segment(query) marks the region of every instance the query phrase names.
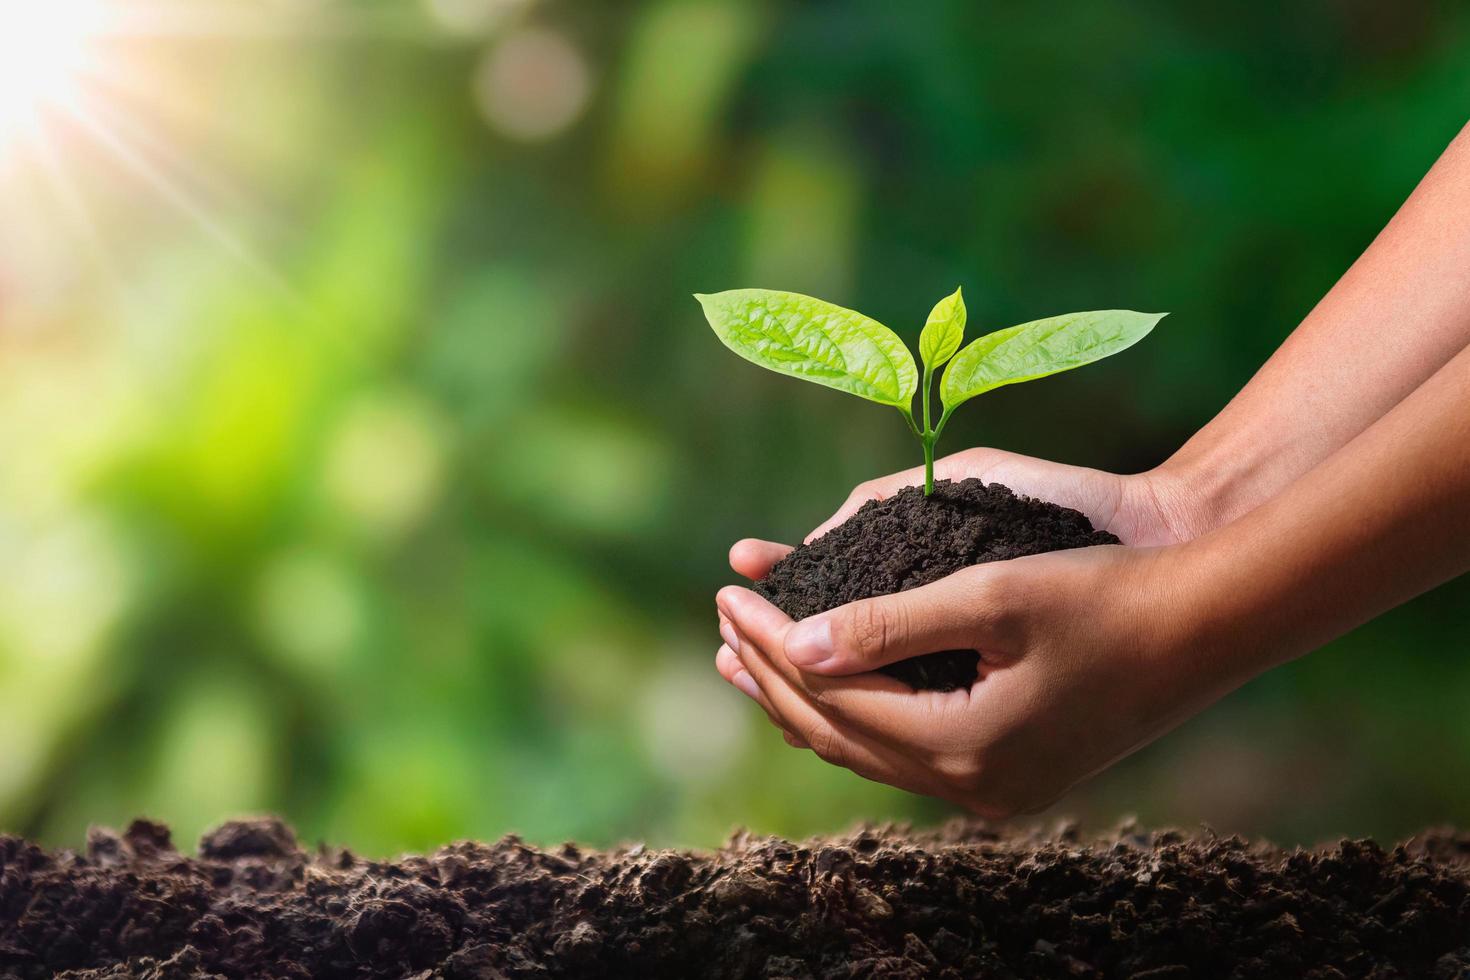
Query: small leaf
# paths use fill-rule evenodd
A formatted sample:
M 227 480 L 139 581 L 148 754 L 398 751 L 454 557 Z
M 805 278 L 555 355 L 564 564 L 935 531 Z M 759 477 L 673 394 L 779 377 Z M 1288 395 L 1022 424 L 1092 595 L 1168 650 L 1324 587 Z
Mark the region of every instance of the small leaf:
M 804 379 L 908 411 L 918 384 L 918 373 L 911 354 L 898 336 L 880 323 L 854 311 L 796 293 L 758 289 L 734 289 L 710 295 L 695 294 L 719 340 L 742 357 L 772 371 Z
M 1043 319 L 997 331 L 977 339 L 963 349 L 949 363 L 941 380 L 940 393 L 946 411 L 977 395 L 1002 386 L 1043 377 L 1086 365 L 1126 349 L 1147 335 L 1164 315 L 1121 310 L 1109 310 L 1067 314 Z
M 929 370 L 936 370 L 951 358 L 959 348 L 962 341 L 967 314 L 961 289 L 957 288 L 953 294 L 941 300 L 934 306 L 920 335 L 919 348 L 922 361 Z

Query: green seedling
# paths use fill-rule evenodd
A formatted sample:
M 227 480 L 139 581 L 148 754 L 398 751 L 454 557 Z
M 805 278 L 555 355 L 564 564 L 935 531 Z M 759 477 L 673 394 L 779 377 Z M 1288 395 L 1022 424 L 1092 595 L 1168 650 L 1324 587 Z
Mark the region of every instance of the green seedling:
M 907 346 L 892 330 L 861 313 L 801 294 L 761 289 L 737 289 L 696 297 L 720 341 L 742 357 L 767 369 L 841 390 L 898 409 L 923 447 L 926 495 L 932 493 L 935 446 L 954 410 L 968 399 L 997 388 L 1077 368 L 1122 351 L 1145 337 L 1165 314 L 1110 310 L 1073 313 L 1037 320 L 990 333 L 961 348 L 967 313 L 960 289 L 936 303 L 920 333 L 919 350 L 923 365 L 920 422 L 914 418 L 914 397 L 921 387 L 921 375 Z M 932 421 L 933 374 L 943 366 L 939 387 L 942 411 L 936 425 Z

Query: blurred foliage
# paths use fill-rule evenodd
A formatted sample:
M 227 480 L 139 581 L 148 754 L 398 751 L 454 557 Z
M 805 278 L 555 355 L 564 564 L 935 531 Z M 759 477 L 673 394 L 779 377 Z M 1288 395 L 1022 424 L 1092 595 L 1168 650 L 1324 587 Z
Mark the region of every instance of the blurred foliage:
M 714 672 L 713 592 L 729 579 L 724 550 L 744 534 L 797 539 L 864 477 L 916 463 L 911 439 L 893 414 L 785 383 L 728 357 L 710 334 L 690 293 L 750 284 L 812 292 L 864 310 L 914 340 L 930 303 L 962 283 L 976 332 L 1063 310 L 1120 306 L 1174 311 L 1145 346 L 1086 372 L 1000 391 L 950 428 L 949 449 L 982 442 L 1079 463 L 1132 470 L 1157 463 L 1223 404 L 1371 239 L 1460 125 L 1470 102 L 1470 10 L 1436 3 L 1017 4 L 673 0 L 595 4 L 497 0 L 216 5 L 220 30 L 120 40 L 108 48 L 130 82 L 96 95 L 150 167 L 58 122 L 50 177 L 18 163 L 0 167 L 7 217 L 0 238 L 0 828 L 75 845 L 86 827 L 146 813 L 173 822 L 183 840 L 240 811 L 282 811 L 304 834 L 383 854 L 464 837 L 714 844 L 736 824 L 789 835 L 836 829 L 860 819 L 938 820 L 947 810 L 832 769 L 787 747 Z M 1127 814 L 1301 841 L 1341 832 L 1400 835 L 1437 821 L 1470 822 L 1469 583 L 1459 581 L 1256 683 L 1069 798 L 1058 810 L 1103 823 Z

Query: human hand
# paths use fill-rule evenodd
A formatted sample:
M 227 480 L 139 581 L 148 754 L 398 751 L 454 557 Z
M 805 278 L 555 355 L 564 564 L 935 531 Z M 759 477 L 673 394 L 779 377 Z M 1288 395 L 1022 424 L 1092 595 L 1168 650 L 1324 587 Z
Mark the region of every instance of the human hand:
M 972 477 L 1005 484 L 1017 492 L 1076 509 L 1086 515 L 1096 528 L 1111 531 L 1127 544 L 1138 545 L 1173 543 L 1193 534 L 1204 525 L 1204 507 L 1192 504 L 1186 486 L 1165 468 L 1133 476 L 1062 464 L 990 448 L 974 448 L 940 459 L 935 464 L 936 478 L 956 481 Z M 884 498 L 906 487 L 919 485 L 923 479 L 922 466 L 858 484 L 836 513 L 807 536 L 808 543 L 849 518 L 868 500 Z M 789 545 L 752 538 L 735 543 L 728 559 L 733 570 L 751 580 L 763 579 L 773 565 L 792 549 Z M 724 678 L 749 695 L 755 686 L 728 645 L 717 654 L 717 667 Z M 805 744 L 790 731 L 783 732 L 788 742 L 803 748 Z M 727 621 L 721 616 L 722 630 Z
M 947 799 L 992 818 L 1041 809 L 1083 779 L 1163 733 L 1249 676 L 1235 658 L 1202 656 L 1190 607 L 1202 574 L 1186 546 L 1159 548 L 1100 547 L 1047 554 L 973 567 L 921 588 L 856 603 L 795 623 L 756 593 L 732 585 L 717 595 L 725 643 L 716 660 L 722 675 L 759 702 L 792 743 L 868 778 Z M 980 649 L 980 679 L 971 689 L 948 692 L 916 691 L 873 670 L 882 665 L 938 649 Z

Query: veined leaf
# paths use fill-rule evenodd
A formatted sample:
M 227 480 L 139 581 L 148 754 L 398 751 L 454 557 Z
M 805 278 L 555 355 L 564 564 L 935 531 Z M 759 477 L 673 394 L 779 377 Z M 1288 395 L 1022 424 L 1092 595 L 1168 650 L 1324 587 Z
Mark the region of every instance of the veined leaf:
M 1067 314 L 1038 320 L 991 333 L 971 342 L 950 361 L 941 380 L 940 391 L 946 413 L 966 400 L 995 388 L 1042 377 L 1080 367 L 1121 351 L 1145 337 L 1165 315 L 1121 310 L 1108 310 Z
M 940 300 L 933 308 L 920 335 L 919 348 L 923 363 L 930 370 L 936 370 L 951 358 L 959 348 L 962 341 L 967 314 L 961 289 L 957 288 L 954 293 Z
M 918 373 L 913 358 L 901 339 L 885 326 L 860 313 L 801 294 L 761 289 L 738 289 L 696 296 L 719 340 L 741 357 L 770 370 L 808 380 L 909 412 L 918 383 Z

